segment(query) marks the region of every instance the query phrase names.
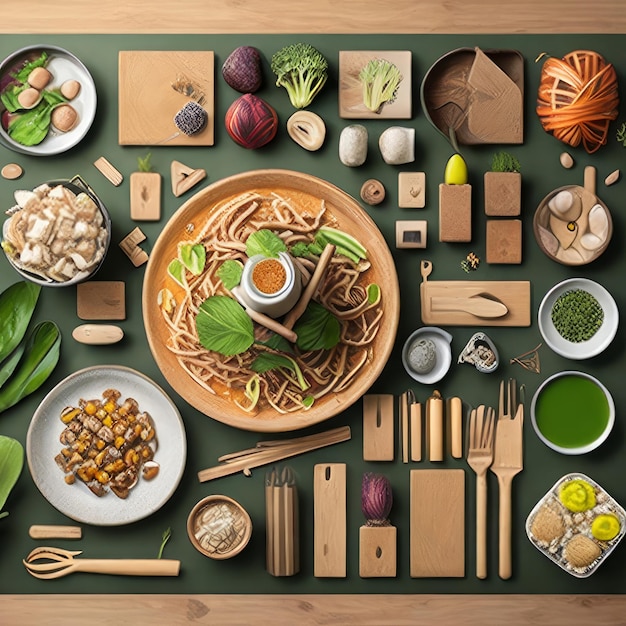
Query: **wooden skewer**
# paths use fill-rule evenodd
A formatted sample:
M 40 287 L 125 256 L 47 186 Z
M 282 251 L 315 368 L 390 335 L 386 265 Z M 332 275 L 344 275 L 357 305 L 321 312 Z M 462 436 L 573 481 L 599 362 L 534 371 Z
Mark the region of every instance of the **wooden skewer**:
M 325 274 L 336 248 L 334 244 L 327 244 L 321 254 L 315 270 L 298 301 L 291 311 L 287 314 L 283 320 L 283 325 L 287 328 L 292 328 L 304 312 L 308 304 L 317 290 Z
M 205 482 L 275 462 L 317 449 L 345 441 L 351 438 L 350 426 L 346 426 L 327 431 L 326 437 L 317 442 L 307 442 L 274 448 L 270 448 L 234 461 L 203 470 L 198 473 L 199 482 Z

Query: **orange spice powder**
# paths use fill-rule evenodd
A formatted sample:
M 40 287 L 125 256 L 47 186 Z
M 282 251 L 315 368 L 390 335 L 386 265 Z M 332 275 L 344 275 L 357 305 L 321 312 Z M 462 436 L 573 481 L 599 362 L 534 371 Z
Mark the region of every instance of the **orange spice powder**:
M 252 281 L 258 290 L 265 294 L 275 294 L 284 286 L 287 276 L 285 268 L 278 260 L 269 258 L 259 261 L 254 267 L 252 273 Z

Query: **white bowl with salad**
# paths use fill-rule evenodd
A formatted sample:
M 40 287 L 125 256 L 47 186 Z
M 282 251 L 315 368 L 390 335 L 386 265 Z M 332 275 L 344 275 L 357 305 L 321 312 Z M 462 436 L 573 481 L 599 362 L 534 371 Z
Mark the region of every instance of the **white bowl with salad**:
M 64 152 L 75 146 L 84 138 L 94 121 L 97 104 L 97 96 L 94 81 L 88 69 L 75 55 L 57 46 L 41 44 L 22 48 L 9 55 L 0 65 L 0 144 L 16 152 L 36 156 L 49 156 Z

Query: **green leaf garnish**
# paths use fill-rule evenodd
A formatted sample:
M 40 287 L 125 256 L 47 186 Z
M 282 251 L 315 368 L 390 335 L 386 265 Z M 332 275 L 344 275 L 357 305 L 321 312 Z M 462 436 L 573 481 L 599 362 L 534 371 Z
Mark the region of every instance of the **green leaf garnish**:
M 170 276 L 179 284 L 183 287 L 187 287 L 187 282 L 185 272 L 185 267 L 181 261 L 177 258 L 172 260 L 167 267 L 167 271 Z
M 284 368 L 293 372 L 296 376 L 300 387 L 303 391 L 311 387 L 305 379 L 303 374 L 299 366 L 295 360 L 288 356 L 274 353 L 265 352 L 261 352 L 251 364 L 251 369 L 258 373 L 263 373 L 270 370 Z
M 162 536 L 162 541 L 158 552 L 157 559 L 161 559 L 162 557 L 163 551 L 166 544 L 167 543 L 171 536 L 171 529 L 169 526 L 164 532 Z
M 254 330 L 252 321 L 240 304 L 228 296 L 211 296 L 201 304 L 196 319 L 196 326 L 200 343 L 208 350 L 215 351 L 226 356 L 230 356 L 243 353 L 254 343 Z
M 151 153 L 149 153 L 144 157 L 138 157 L 137 160 L 138 164 L 138 168 L 140 172 L 151 172 L 152 170 L 151 157 Z
M 309 395 L 304 398 L 303 397 L 302 403 L 304 408 L 307 409 L 311 407 L 314 403 L 315 399 L 314 396 Z
M 243 271 L 243 266 L 240 262 L 233 260 L 225 260 L 217 270 L 217 274 L 226 288 L 226 289 L 231 290 L 240 283 Z
M 279 253 L 287 251 L 287 247 L 281 238 L 273 232 L 267 229 L 262 229 L 250 234 L 246 242 L 246 253 L 248 257 L 258 255 L 262 255 L 266 257 L 278 257 Z
M 181 244 L 179 247 L 179 259 L 184 266 L 193 274 L 197 276 L 203 272 L 206 261 L 206 251 L 203 245 L 199 244 Z
M 367 300 L 369 304 L 374 304 L 379 301 L 381 296 L 381 292 L 380 288 L 377 284 L 373 283 L 367 286 Z
M 304 313 L 293 328 L 298 336 L 297 345 L 302 351 L 311 351 L 319 349 L 329 349 L 336 345 L 340 339 L 341 328 L 340 323 L 335 316 L 321 305 L 312 300 L 308 305 Z

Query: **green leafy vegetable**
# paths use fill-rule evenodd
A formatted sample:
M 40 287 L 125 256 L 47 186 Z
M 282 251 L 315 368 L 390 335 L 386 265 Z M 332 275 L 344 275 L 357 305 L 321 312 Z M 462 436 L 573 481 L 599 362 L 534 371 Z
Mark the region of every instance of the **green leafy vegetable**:
M 267 352 L 261 352 L 254 360 L 251 365 L 251 369 L 258 373 L 263 373 L 271 370 L 284 368 L 290 370 L 295 374 L 301 389 L 306 390 L 311 386 L 305 379 L 303 374 L 299 366 L 295 360 L 285 355 Z
M 359 74 L 359 78 L 362 84 L 363 96 L 363 101 L 366 107 L 371 111 L 376 113 L 380 110 L 383 104 L 393 102 L 396 96 L 398 88 L 403 78 L 401 73 L 396 65 L 384 59 L 372 59 L 361 70 Z
M 251 233 L 246 241 L 246 255 L 250 257 L 261 254 L 266 257 L 278 257 L 279 253 L 287 250 L 286 246 L 280 237 L 273 232 L 267 229 L 262 229 Z
M 0 96 L 0 99 L 6 110 L 11 113 L 15 113 L 23 108 L 18 99 L 21 92 L 28 88 L 28 84 L 14 84 L 11 86 L 4 90 Z
M 520 172 L 521 168 L 519 160 L 512 155 L 506 152 L 499 152 L 493 155 L 491 169 L 494 172 Z
M 10 137 L 20 144 L 27 146 L 37 145 L 44 140 L 48 132 L 50 126 L 52 110 L 56 106 L 67 101 L 59 92 L 44 90 L 42 93 L 42 99 L 40 103 L 32 109 L 26 111 L 15 116 L 9 123 L 7 131 Z
M 11 491 L 18 479 L 22 470 L 24 461 L 24 451 L 22 445 L 16 440 L 7 436 L 0 435 L 0 518 L 7 516 L 9 512 L 1 512 L 4 505 Z
M 44 321 L 35 326 L 26 343 L 24 353 L 18 364 L 14 373 L 0 391 L 0 412 L 9 408 L 39 388 L 51 374 L 59 360 L 61 339 L 60 330 L 54 322 Z
M 171 529 L 169 526 L 163 533 L 162 538 L 162 542 L 161 542 L 157 557 L 159 559 L 161 559 L 163 554 L 164 547 L 171 537 Z
M 241 305 L 231 298 L 226 296 L 211 296 L 201 304 L 196 319 L 196 326 L 200 342 L 206 349 L 218 352 L 226 356 L 236 355 L 248 350 L 254 341 L 254 330 L 252 321 Z
M 226 288 L 227 289 L 231 290 L 240 283 L 243 271 L 243 265 L 237 261 L 229 259 L 225 261 L 217 270 L 217 274 Z
M 28 77 L 33 70 L 38 67 L 45 67 L 47 64 L 49 55 L 46 51 L 42 51 L 41 55 L 35 59 L 27 62 L 18 71 L 13 74 L 13 76 L 17 81 L 21 83 L 25 83 Z
M 179 258 L 182 264 L 193 274 L 197 276 L 203 272 L 206 261 L 206 251 L 203 245 L 199 244 L 183 244 L 179 246 Z
M 12 374 L 20 361 L 25 350 L 25 342 L 22 342 L 2 364 L 0 371 L 0 387 L 2 387 Z
M 180 259 L 176 258 L 171 261 L 168 265 L 167 270 L 168 274 L 179 284 L 183 287 L 187 286 L 186 274 L 185 273 L 185 268 L 183 264 Z
M 321 305 L 312 300 L 308 305 L 304 313 L 300 318 L 294 327 L 294 331 L 298 334 L 297 346 L 304 351 L 310 351 L 320 349 L 329 349 L 336 345 L 340 339 L 341 327 L 339 322 L 336 317 Z
M 0 362 L 4 359 L 18 346 L 25 334 L 39 297 L 41 290 L 40 286 L 27 281 L 20 281 L 5 289 L 0 295 Z
M 273 55 L 271 61 L 271 68 L 277 77 L 276 85 L 284 87 L 287 91 L 292 105 L 297 109 L 307 108 L 325 84 L 328 77 L 328 63 L 325 57 L 315 48 L 309 44 L 303 43 L 297 43 L 283 47 Z
M 295 257 L 305 257 L 309 255 L 309 245 L 304 242 L 298 242 L 292 246 L 290 250 L 291 255 Z

